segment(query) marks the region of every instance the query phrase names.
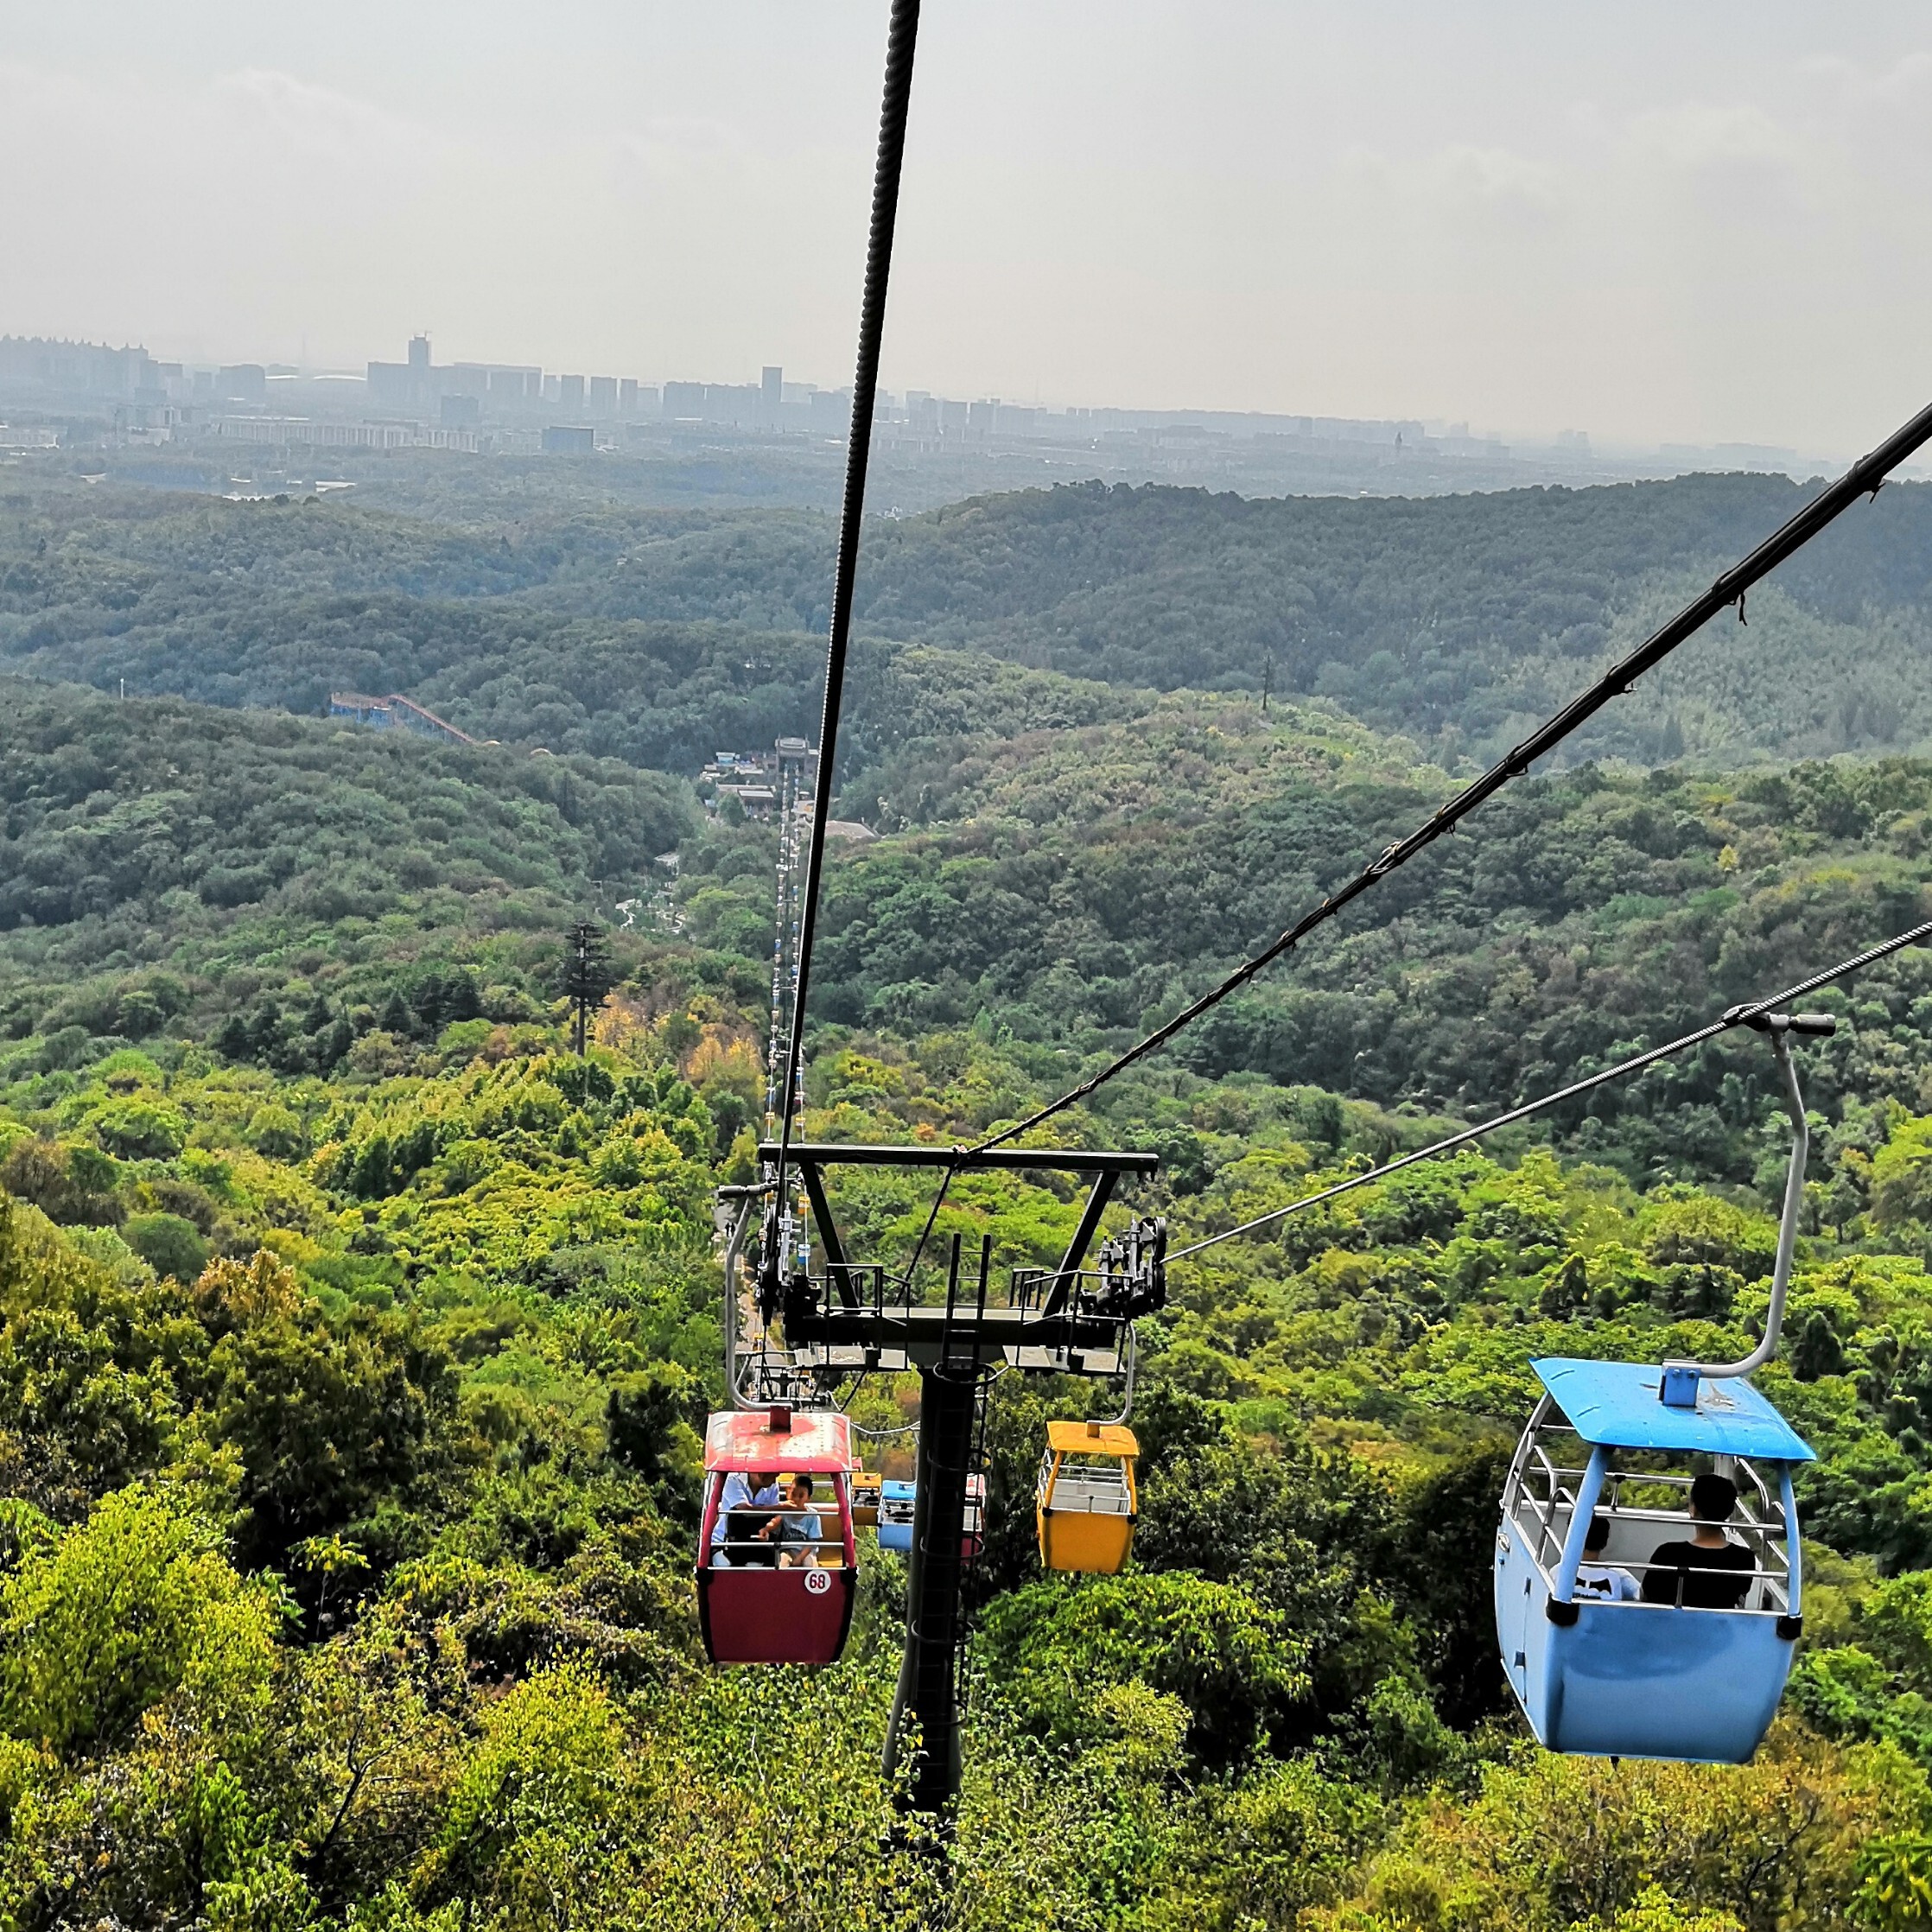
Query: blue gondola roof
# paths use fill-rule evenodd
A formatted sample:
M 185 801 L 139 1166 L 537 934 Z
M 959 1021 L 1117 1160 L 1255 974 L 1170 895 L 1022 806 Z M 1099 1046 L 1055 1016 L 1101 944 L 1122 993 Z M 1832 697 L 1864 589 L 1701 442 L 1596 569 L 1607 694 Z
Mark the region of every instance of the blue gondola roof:
M 1656 1365 L 1542 1357 L 1530 1365 L 1582 1439 L 1597 1446 L 1736 1455 L 1771 1461 L 1795 1462 L 1814 1460 L 1814 1452 L 1783 1419 L 1767 1399 L 1743 1379 L 1701 1380 L 1695 1410 L 1666 1406 L 1659 1398 L 1661 1370 Z

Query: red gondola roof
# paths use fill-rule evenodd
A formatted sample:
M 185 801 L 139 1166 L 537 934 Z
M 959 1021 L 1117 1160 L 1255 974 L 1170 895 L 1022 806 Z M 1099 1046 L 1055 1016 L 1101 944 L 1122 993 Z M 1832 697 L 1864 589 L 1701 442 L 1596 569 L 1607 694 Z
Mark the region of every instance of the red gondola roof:
M 844 1415 L 830 1411 L 791 1411 L 788 1428 L 773 1427 L 774 1417 L 785 1412 L 762 1410 L 721 1412 L 710 1416 L 707 1429 L 705 1465 L 708 1471 L 734 1471 L 829 1473 L 848 1472 L 855 1465 L 849 1420 Z

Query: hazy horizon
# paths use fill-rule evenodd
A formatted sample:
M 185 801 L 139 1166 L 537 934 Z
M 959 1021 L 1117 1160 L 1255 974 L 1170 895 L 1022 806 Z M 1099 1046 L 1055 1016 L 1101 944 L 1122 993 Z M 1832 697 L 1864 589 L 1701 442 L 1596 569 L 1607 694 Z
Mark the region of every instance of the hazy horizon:
M 1920 347 L 1932 277 L 1918 242 L 1932 170 L 1932 18 L 1892 3 L 1820 17 L 1790 6 L 1626 7 L 1615 24 L 1496 3 L 1458 13 L 1383 3 L 1339 16 L 1243 0 L 1195 10 L 1073 3 L 1046 13 L 990 0 L 972 10 L 925 9 L 884 371 L 889 386 L 1050 404 L 1460 421 L 1511 437 L 1579 429 L 1604 445 L 1750 444 L 1833 454 L 1865 447 L 1932 395 L 1932 361 Z M 320 18 L 266 16 L 225 0 L 142 6 L 107 0 L 80 12 L 10 8 L 0 82 L 0 150 L 19 189 L 0 201 L 0 332 L 137 340 L 165 358 L 357 369 L 426 330 L 440 360 L 480 359 L 661 379 L 747 380 L 766 361 L 829 388 L 848 381 L 886 8 L 759 0 L 705 16 L 579 0 L 537 17 L 499 3 L 383 10 L 351 0 Z

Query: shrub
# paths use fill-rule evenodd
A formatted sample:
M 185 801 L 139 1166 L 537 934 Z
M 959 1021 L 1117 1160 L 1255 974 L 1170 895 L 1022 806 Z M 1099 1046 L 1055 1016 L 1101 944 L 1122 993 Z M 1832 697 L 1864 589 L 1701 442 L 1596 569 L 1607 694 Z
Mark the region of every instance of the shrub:
M 88 1519 L 53 1546 L 29 1547 L 0 1590 L 0 1719 L 12 1735 L 66 1752 L 82 1746 L 125 1742 L 143 1712 L 177 1692 L 189 1694 L 218 1722 L 245 1723 L 263 1702 L 272 1667 L 276 1611 L 267 1592 L 237 1574 L 211 1528 L 142 1490 L 129 1488 L 105 1497 Z
M 995 1675 L 1030 1726 L 1071 1740 L 1091 1734 L 1102 1687 L 1134 1681 L 1179 1699 L 1190 1713 L 1189 1745 L 1203 1762 L 1221 1766 L 1239 1759 L 1257 1744 L 1271 1714 L 1306 1696 L 1311 1686 L 1304 1669 L 1307 1648 L 1277 1612 L 1239 1586 L 1215 1583 L 1188 1572 L 1037 1583 L 999 1599 L 985 1612 L 985 1638 Z
M 93 1112 L 89 1123 L 101 1145 L 111 1153 L 129 1159 L 170 1159 L 179 1153 L 187 1139 L 187 1122 L 175 1108 L 145 1096 L 134 1096 L 109 1101 Z
M 131 1216 L 122 1231 L 127 1244 L 162 1276 L 170 1276 L 186 1284 L 198 1279 L 208 1259 L 209 1247 L 193 1223 L 176 1214 L 160 1212 Z

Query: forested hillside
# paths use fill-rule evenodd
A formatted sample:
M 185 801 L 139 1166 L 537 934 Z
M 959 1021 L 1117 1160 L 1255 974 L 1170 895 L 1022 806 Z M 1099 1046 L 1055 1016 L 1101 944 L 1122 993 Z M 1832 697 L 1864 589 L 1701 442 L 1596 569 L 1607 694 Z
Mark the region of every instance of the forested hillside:
M 1542 1759 L 1512 1728 L 1487 1630 L 1486 1549 L 1502 1461 L 1529 1395 L 1528 1355 L 1732 1350 L 1763 1305 L 1773 1223 L 1757 1195 L 1557 1162 L 1522 1145 L 1418 1172 L 1175 1271 L 1134 1417 L 1147 1455 L 1135 1566 L 1122 1578 L 1071 1584 L 1038 1573 L 1027 1503 L 1043 1420 L 1084 1391 L 1001 1385 L 964 1803 L 943 1903 L 932 1865 L 873 1853 L 887 1811 L 874 1757 L 893 1675 L 896 1560 L 867 1548 L 867 1592 L 848 1660 L 829 1672 L 708 1674 L 699 1663 L 688 1577 L 698 1423 L 719 1387 L 710 1187 L 748 1171 L 759 976 L 665 937 L 633 958 L 581 1064 L 535 1002 L 508 1020 L 463 967 L 349 1020 L 348 1052 L 312 1071 L 279 1039 L 117 1006 L 98 1036 L 50 1013 L 0 1055 L 0 1472 L 10 1493 L 0 1562 L 0 1901 L 18 1922 L 502 1924 L 1120 1926 L 1834 1926 L 1910 1870 L 1931 1808 L 1922 1566 L 1932 1560 L 1925 1394 L 1932 1122 L 1903 1101 L 1829 1107 L 1787 1360 L 1764 1381 L 1822 1454 L 1802 1485 L 1814 1542 L 1806 1653 L 1782 1727 L 1745 1772 Z M 1282 1202 L 1404 1141 L 1421 1123 L 1256 1071 L 1214 1080 L 1174 1068 L 1140 1074 L 1074 1134 L 1159 1145 L 1166 1171 L 1127 1205 L 1169 1212 L 1183 1238 Z M 821 1038 L 804 1131 L 837 1138 L 966 1137 L 1012 1116 L 1065 1063 L 983 1014 L 966 1026 L 898 1026 Z M 999 1267 L 1057 1255 L 1074 1206 L 1014 1177 L 961 1184 L 938 1230 L 993 1236 Z M 859 1239 L 902 1247 L 925 1215 L 925 1195 L 886 1179 L 844 1203 Z M 1854 1068 L 1891 1065 L 1871 987 L 1847 1005 Z M 701 875 L 723 880 L 757 829 L 720 828 L 688 846 Z M 904 1414 L 882 1387 L 857 1412 L 875 1427 Z M 1743 1107 L 1764 1151 L 1773 1141 L 1761 1087 Z
M 1553 1121 L 1179 1262 L 1146 1325 L 1134 1424 L 1145 1450 L 1132 1566 L 1118 1578 L 1043 1575 L 1031 1486 L 1045 1420 L 1105 1400 L 1085 1386 L 1005 1376 L 989 1433 L 963 1799 L 950 1846 L 896 1838 L 877 1765 L 896 1666 L 899 1560 L 864 1540 L 861 1601 L 845 1661 L 820 1672 L 707 1670 L 690 1583 L 700 1430 L 722 1392 L 714 1189 L 752 1173 L 762 1109 L 774 829 L 708 814 L 675 769 L 733 734 L 798 728 L 818 651 L 803 606 L 725 605 L 735 541 L 747 585 L 806 526 L 635 519 L 556 535 L 429 531 L 334 505 L 179 505 L 101 493 L 8 507 L 0 681 L 0 1927 L 1039 1929 L 1039 1932 L 1836 1932 L 1920 1924 L 1932 1864 L 1932 955 L 1910 950 L 1813 1001 L 1840 1029 L 1800 1051 L 1816 1123 L 1787 1346 L 1761 1384 L 1820 1459 L 1802 1477 L 1805 1625 L 1783 1714 L 1745 1769 L 1544 1757 L 1497 1668 L 1488 1601 L 1501 1475 L 1546 1352 L 1650 1360 L 1740 1353 L 1763 1323 L 1788 1134 L 1755 1037 L 1713 1043 Z M 884 832 L 828 869 L 803 1133 L 956 1145 L 1018 1116 L 1132 1038 L 1413 823 L 1445 795 L 1456 753 L 1380 730 L 1344 696 L 1180 689 L 1179 659 L 1035 649 L 1112 520 L 1159 514 L 1121 560 L 1256 548 L 1200 499 L 1072 493 L 881 528 L 880 599 L 912 550 L 958 621 L 865 641 L 846 799 Z M 1585 761 L 1516 786 L 1320 940 L 1056 1127 L 1068 1140 L 1155 1149 L 1110 1216 L 1168 1215 L 1179 1246 L 1712 1016 L 1926 916 L 1932 759 Z M 1812 633 L 1907 637 L 1917 498 L 1878 502 L 1905 532 L 1725 633 L 1775 652 Z M 1783 514 L 1780 486 L 1702 485 L 1730 521 L 1621 527 L 1587 579 L 1611 603 L 1700 573 Z M 963 1177 L 933 1225 L 994 1244 L 995 1266 L 1051 1265 L 1078 1204 L 1024 1174 Z M 404 686 L 504 745 L 466 749 L 238 706 L 346 682 Z M 1579 570 L 1586 499 L 1528 500 L 1550 529 L 1465 517 L 1471 570 L 1507 602 L 1544 569 Z M 586 1057 L 566 1051 L 562 934 L 589 915 L 607 928 L 615 981 Z M 838 1195 L 851 1238 L 902 1261 L 933 1203 L 886 1172 Z M 621 524 L 639 582 L 681 547 L 690 603 L 615 614 L 598 562 Z M 1496 616 L 1492 663 L 1582 675 L 1535 613 Z M 1395 608 L 1407 536 L 1358 556 L 1350 608 Z M 855 1414 L 899 1429 L 912 1391 L 874 1378 Z M 1318 506 L 1339 560 L 1369 504 Z
M 621 765 L 385 738 L 361 730 L 13 682 L 0 686 L 0 780 L 7 806 L 0 898 L 0 1010 L 15 1031 L 118 1037 L 169 1020 L 205 1039 L 239 1017 L 289 1071 L 347 1052 L 347 1023 L 460 964 L 512 1019 L 544 1005 L 560 929 L 586 913 L 613 928 L 624 963 L 665 946 L 704 948 L 709 979 L 752 990 L 766 976 L 776 842 L 769 826 L 704 819 L 685 786 Z M 875 766 L 877 817 L 904 829 L 831 864 L 822 931 L 821 1022 L 907 1036 L 952 1026 L 1021 1044 L 1042 1080 L 1066 1081 L 1193 995 L 1439 803 L 1447 775 L 1331 710 L 1179 694 L 1157 701 L 931 650 L 900 655 L 880 682 L 900 728 Z M 1899 758 L 1726 776 L 1580 767 L 1518 786 L 1181 1040 L 1175 1063 L 1211 1079 L 1245 1072 L 1422 1113 L 1480 1115 L 1682 1031 L 1922 918 L 1932 761 Z M 1767 1091 L 1750 1046 L 1719 1043 L 1554 1123 L 1562 1145 L 1629 1173 L 1751 1181 Z M 1932 1033 L 1932 974 L 1910 953 L 1870 975 L 1813 1080 L 1822 1104 L 1916 1103 Z M 956 729 L 962 687 L 1007 726 L 997 734 Z M 1145 1096 L 1107 1103 L 1119 1132 L 1135 1132 Z
M 512 1009 L 528 1004 L 517 961 L 554 951 L 559 930 L 573 919 L 627 900 L 642 911 L 668 881 L 655 859 L 691 833 L 699 816 L 688 786 L 626 765 L 404 741 L 274 714 L 222 712 L 168 701 L 114 701 L 87 691 L 6 678 L 0 683 L 0 1006 L 16 1034 L 39 1025 L 139 1038 L 172 1020 L 202 1033 L 251 1006 L 258 1031 L 302 1025 L 345 1051 L 341 1009 L 362 1001 L 378 1007 L 396 983 L 442 974 L 456 956 L 491 970 Z
M 1484 1115 L 1682 1033 L 1927 916 L 1924 854 L 1932 761 L 1894 758 L 1867 764 L 1817 763 L 1731 778 L 1678 767 L 1642 774 L 1587 765 L 1517 786 L 1178 1041 L 1178 1062 L 1211 1078 L 1245 1072 L 1421 1111 Z M 882 798 L 888 819 L 933 818 L 841 861 L 827 880 L 818 1011 L 828 1021 L 894 1032 L 955 1025 L 1021 1040 L 1062 1083 L 1168 1016 L 1433 810 L 1451 788 L 1444 772 L 1331 712 L 1178 695 L 1128 721 L 978 744 L 939 771 L 914 747 L 887 768 Z M 1750 1181 L 1769 1089 L 1750 1049 L 1714 1044 L 1554 1123 L 1564 1146 L 1628 1171 Z M 1909 954 L 1872 972 L 1813 1080 L 1830 1102 L 1918 1101 L 1932 1044 L 1932 970 Z M 693 936 L 748 950 L 768 922 L 763 869 L 721 853 L 764 848 L 768 833 L 719 831 L 693 854 L 683 887 Z M 1110 1105 L 1123 1131 L 1138 1118 L 1139 1097 Z
M 691 770 L 712 750 L 810 727 L 830 592 L 831 525 L 809 512 L 696 509 L 510 518 L 455 528 L 381 514 L 336 498 L 235 503 L 41 482 L 0 491 L 0 656 L 37 675 L 216 702 L 322 711 L 330 689 L 404 690 L 478 736 Z M 1783 478 L 1738 476 L 1427 499 L 1243 499 L 1175 489 L 1078 486 L 981 499 L 869 527 L 857 610 L 861 632 L 887 645 L 943 645 L 1113 685 L 1328 695 L 1365 721 L 1419 736 L 1439 759 L 1490 755 L 1567 697 L 1591 672 L 1789 516 L 1804 492 Z M 1749 757 L 1913 746 L 1932 737 L 1932 656 L 1925 646 L 1932 485 L 1890 487 L 1783 569 L 1751 601 L 1748 626 L 1721 623 L 1578 740 L 1579 755 Z

